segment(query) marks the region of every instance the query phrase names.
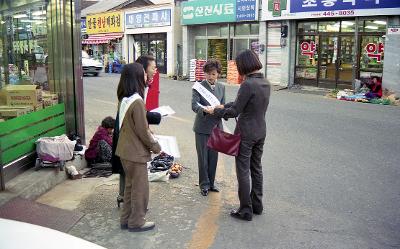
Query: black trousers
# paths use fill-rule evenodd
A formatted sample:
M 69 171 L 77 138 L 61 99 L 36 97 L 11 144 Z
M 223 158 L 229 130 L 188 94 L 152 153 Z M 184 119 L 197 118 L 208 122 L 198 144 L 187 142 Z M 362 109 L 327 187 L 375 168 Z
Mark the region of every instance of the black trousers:
M 209 189 L 210 187 L 214 187 L 214 183 L 216 174 L 216 170 L 218 159 L 218 152 L 212 150 L 207 147 L 207 142 L 210 135 L 204 134 L 195 133 L 195 138 L 197 154 L 198 158 L 199 180 L 199 187 L 202 189 Z
M 257 140 L 242 139 L 239 154 L 235 159 L 236 165 L 236 171 L 238 183 L 238 194 L 240 202 L 239 212 L 253 214 L 253 212 L 261 213 L 263 210 L 262 198 L 263 194 L 263 175 L 261 161 L 265 138 Z

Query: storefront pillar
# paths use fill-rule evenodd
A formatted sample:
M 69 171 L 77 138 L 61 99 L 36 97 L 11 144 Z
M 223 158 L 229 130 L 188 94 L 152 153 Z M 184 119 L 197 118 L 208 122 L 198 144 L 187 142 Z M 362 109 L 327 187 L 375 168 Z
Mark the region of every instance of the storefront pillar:
M 383 87 L 396 92 L 396 96 L 400 94 L 400 85 L 399 81 L 400 69 L 400 35 L 399 31 L 393 33 L 388 31 L 386 35 L 385 44 L 385 59 L 383 71 Z M 400 30 L 400 17 L 398 16 L 388 18 L 388 30 L 392 27 L 396 27 Z
M 292 21 L 288 21 L 288 33 L 287 48 L 287 52 L 286 54 L 289 61 L 288 62 L 288 70 L 286 71 L 286 75 L 283 75 L 283 79 L 284 77 L 288 79 L 287 85 L 290 89 L 294 84 L 295 78 L 295 74 L 296 54 L 296 21 L 290 20 Z
M 267 50 L 266 52 L 267 44 L 267 22 L 260 22 L 259 27 L 259 38 L 260 48 L 259 59 L 263 66 L 263 70 L 264 75 L 267 75 Z
M 183 75 L 184 77 L 188 77 L 189 75 L 189 62 L 191 57 L 189 48 L 191 43 L 189 35 L 189 27 L 187 26 L 182 26 L 182 49 L 183 69 Z

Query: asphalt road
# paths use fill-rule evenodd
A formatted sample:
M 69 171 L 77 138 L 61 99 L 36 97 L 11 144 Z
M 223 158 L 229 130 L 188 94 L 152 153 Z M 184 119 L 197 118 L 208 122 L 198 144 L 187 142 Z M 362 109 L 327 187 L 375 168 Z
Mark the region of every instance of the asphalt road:
M 205 197 L 200 196 L 197 185 L 197 165 L 192 126 L 195 114 L 190 109 L 191 83 L 161 79 L 161 105 L 170 105 L 176 112 L 175 117 L 164 119 L 160 126 L 152 127 L 157 133 L 177 136 L 182 156 L 178 161 L 186 167 L 181 177 L 168 183 L 152 183 L 149 219 L 157 221 L 157 231 L 135 235 L 120 231 L 118 227 L 118 211 L 114 204 L 117 188 L 116 179 L 98 187 L 90 197 L 83 201 L 79 209 L 87 214 L 74 228 L 71 233 L 109 248 L 291 248 L 373 248 L 380 249 L 400 247 L 400 107 L 345 102 L 310 94 L 295 93 L 285 90 L 273 91 L 267 115 L 268 134 L 263 158 L 265 214 L 254 217 L 253 222 L 243 222 L 232 219 L 228 214 L 230 209 L 237 207 L 236 184 L 233 158 L 221 155 L 216 180 L 223 192 Z M 91 137 L 96 127 L 105 116 L 116 114 L 116 90 L 119 75 L 103 75 L 99 77 L 84 77 L 86 130 L 87 138 Z M 234 100 L 238 86 L 226 86 L 227 100 Z M 229 120 L 229 125 L 232 130 L 235 124 Z

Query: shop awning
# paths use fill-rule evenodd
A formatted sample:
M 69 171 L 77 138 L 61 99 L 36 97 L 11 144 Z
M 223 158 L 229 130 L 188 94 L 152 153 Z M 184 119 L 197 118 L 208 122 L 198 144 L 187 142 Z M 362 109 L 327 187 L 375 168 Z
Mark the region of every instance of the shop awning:
M 118 39 L 123 37 L 123 33 L 111 33 L 107 34 L 103 34 L 89 35 L 90 36 L 86 39 L 82 39 L 82 44 L 104 44 L 109 43 L 110 40 L 113 40 Z

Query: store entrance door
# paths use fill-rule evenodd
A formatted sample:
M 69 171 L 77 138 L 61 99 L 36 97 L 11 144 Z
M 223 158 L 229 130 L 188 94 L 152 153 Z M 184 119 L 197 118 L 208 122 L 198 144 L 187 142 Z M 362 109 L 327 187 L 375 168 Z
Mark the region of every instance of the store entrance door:
M 134 41 L 135 39 L 134 48 L 134 60 L 136 60 L 139 56 L 144 55 L 153 55 L 156 61 L 157 70 L 162 74 L 167 74 L 167 38 L 166 33 L 158 33 L 156 34 L 148 34 L 134 35 Z
M 320 48 L 319 55 L 320 53 L 319 68 L 318 66 L 319 71 L 318 86 L 326 88 L 352 88 L 353 72 L 353 68 L 356 62 L 355 53 L 355 41 L 354 36 L 346 36 L 328 35 L 330 36 L 320 35 Z

